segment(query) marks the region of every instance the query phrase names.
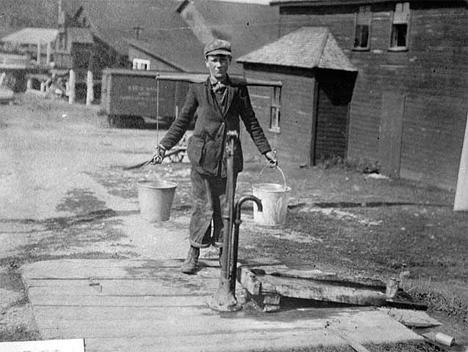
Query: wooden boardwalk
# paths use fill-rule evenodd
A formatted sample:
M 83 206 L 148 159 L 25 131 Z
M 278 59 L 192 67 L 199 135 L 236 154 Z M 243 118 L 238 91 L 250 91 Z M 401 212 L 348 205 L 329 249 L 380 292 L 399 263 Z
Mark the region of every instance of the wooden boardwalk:
M 372 308 L 337 308 L 293 309 L 270 313 L 262 313 L 250 308 L 234 313 L 220 313 L 210 309 L 207 303 L 217 288 L 219 276 L 217 261 L 201 260 L 202 268 L 196 275 L 186 275 L 179 272 L 180 260 L 59 260 L 33 263 L 22 268 L 23 277 L 34 312 L 37 325 L 43 339 L 61 339 L 84 338 L 87 352 L 197 351 L 245 351 L 266 350 L 271 351 L 321 345 L 342 345 L 354 341 L 358 343 L 376 343 L 421 340 L 419 336 L 380 311 Z

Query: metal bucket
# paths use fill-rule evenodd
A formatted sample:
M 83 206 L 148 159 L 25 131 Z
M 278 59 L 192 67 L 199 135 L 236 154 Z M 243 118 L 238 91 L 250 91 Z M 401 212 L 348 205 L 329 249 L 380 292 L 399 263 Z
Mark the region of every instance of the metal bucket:
M 149 222 L 165 221 L 169 220 L 173 201 L 177 184 L 169 181 L 158 180 L 156 181 L 142 181 L 138 182 L 138 194 L 140 213 L 141 217 Z
M 286 185 L 284 174 L 280 168 L 276 167 L 281 173 L 283 177 L 284 184 L 264 183 L 253 185 L 253 195 L 259 198 L 262 203 L 263 211 L 258 211 L 258 208 L 254 206 L 254 222 L 260 225 L 267 226 L 280 226 L 285 224 L 287 216 L 287 211 L 290 195 L 291 188 Z M 260 172 L 262 173 L 264 169 Z

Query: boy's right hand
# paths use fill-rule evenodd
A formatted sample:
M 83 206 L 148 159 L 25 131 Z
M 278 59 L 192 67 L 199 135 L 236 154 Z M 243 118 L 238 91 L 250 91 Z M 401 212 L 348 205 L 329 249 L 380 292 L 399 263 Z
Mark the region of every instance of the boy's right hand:
M 151 161 L 152 165 L 161 164 L 165 156 L 165 149 L 158 145 L 158 146 L 155 147 L 154 151 Z

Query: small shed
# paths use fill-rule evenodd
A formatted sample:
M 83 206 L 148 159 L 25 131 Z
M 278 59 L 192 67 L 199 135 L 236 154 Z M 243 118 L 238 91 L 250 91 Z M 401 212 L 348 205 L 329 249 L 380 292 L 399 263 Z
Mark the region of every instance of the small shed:
M 52 60 L 53 49 L 58 35 L 58 30 L 46 28 L 25 28 L 1 38 L 0 41 L 10 46 L 12 50 L 17 50 L 27 54 L 36 61 L 38 65 L 49 65 Z
M 269 95 L 261 91 L 261 87 L 251 90 L 252 101 L 262 125 L 268 126 L 267 131 L 279 152 L 301 164 L 312 165 L 321 160 L 332 158 L 345 158 L 347 151 L 349 116 L 349 107 L 357 74 L 357 70 L 342 51 L 328 29 L 324 27 L 310 27 L 306 26 L 283 36 L 276 41 L 266 45 L 255 51 L 241 57 L 237 61 L 243 64 L 245 78 L 258 78 L 283 81 L 282 96 L 273 96 L 276 101 L 270 102 Z

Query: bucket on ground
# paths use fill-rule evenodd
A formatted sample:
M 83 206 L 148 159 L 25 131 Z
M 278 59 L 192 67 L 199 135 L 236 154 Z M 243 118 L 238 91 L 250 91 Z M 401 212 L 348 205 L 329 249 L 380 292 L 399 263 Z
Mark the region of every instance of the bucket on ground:
M 253 184 L 253 195 L 259 198 L 262 203 L 263 211 L 260 212 L 256 206 L 254 206 L 254 220 L 257 224 L 267 226 L 280 226 L 285 224 L 287 216 L 287 212 L 291 188 L 286 185 L 284 174 L 280 168 L 276 167 L 281 173 L 283 177 L 284 184 L 267 183 Z M 260 172 L 262 173 L 264 169 Z
M 149 222 L 165 221 L 169 220 L 173 201 L 177 185 L 176 183 L 162 180 L 158 180 L 154 181 L 142 181 L 138 182 L 138 197 L 141 217 Z

